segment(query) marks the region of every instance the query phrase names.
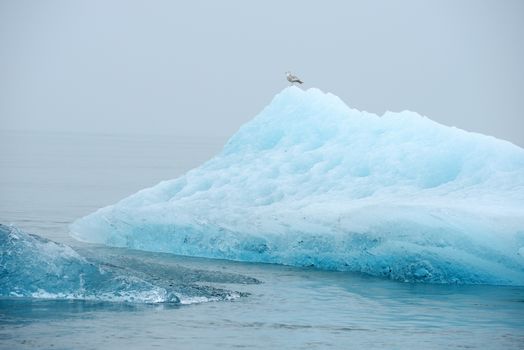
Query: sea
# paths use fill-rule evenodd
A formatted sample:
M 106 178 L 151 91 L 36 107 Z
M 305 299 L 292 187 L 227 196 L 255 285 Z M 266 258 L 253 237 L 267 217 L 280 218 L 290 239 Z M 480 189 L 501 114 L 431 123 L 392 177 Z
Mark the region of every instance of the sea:
M 0 223 L 14 225 L 25 231 L 71 246 L 83 254 L 108 258 L 115 264 L 130 259 L 139 265 L 161 270 L 164 275 L 185 273 L 203 276 L 245 276 L 238 279 L 215 279 L 211 286 L 237 291 L 239 297 L 228 299 L 198 298 L 184 305 L 19 298 L 0 298 L 0 349 L 243 349 L 524 349 L 524 287 L 477 285 L 440 285 L 397 282 L 356 273 L 328 271 L 269 264 L 248 263 L 180 256 L 101 246 L 78 242 L 69 235 L 69 225 L 76 219 L 117 201 L 141 189 L 152 186 L 162 180 L 176 178 L 218 153 L 225 141 L 224 137 L 169 135 L 135 135 L 49 132 L 39 131 L 0 131 Z M 202 284 L 211 283 L 203 279 Z

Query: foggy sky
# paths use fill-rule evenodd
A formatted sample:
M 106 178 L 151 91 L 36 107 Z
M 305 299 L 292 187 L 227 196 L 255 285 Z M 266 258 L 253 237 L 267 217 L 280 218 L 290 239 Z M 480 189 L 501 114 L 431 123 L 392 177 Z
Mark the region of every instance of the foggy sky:
M 273 1 L 36 1 L 0 0 L 0 129 L 120 133 L 139 133 L 228 137 L 269 103 L 272 97 L 287 85 L 283 72 L 291 70 L 305 81 L 305 88 L 314 87 L 336 94 L 350 106 L 380 114 L 387 110 L 412 110 L 445 124 L 502 138 L 524 147 L 524 1 Z

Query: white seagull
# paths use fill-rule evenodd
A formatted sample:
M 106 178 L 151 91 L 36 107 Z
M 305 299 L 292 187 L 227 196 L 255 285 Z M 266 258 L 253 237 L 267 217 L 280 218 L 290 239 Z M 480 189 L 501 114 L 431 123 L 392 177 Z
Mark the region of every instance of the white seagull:
M 286 71 L 286 76 L 288 81 L 293 84 L 296 83 L 303 84 L 303 81 L 302 81 L 296 76 L 292 74 L 288 71 L 287 73 Z

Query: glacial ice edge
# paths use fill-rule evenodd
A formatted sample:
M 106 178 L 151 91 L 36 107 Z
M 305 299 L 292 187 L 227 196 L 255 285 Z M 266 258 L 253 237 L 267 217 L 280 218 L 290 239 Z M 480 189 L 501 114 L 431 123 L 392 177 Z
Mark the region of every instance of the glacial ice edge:
M 230 300 L 240 297 L 242 293 L 215 288 L 204 284 L 208 281 L 217 281 L 225 283 L 259 283 L 254 279 L 239 275 L 188 269 L 183 267 L 155 265 L 152 261 L 145 264 L 129 257 L 93 256 L 86 257 L 70 247 L 21 230 L 16 227 L 0 224 L 0 298 L 15 298 L 62 299 L 111 302 L 189 304 L 211 301 Z
M 414 112 L 388 113 L 381 117 L 349 108 L 337 96 L 314 89 L 304 91 L 292 86 L 279 93 L 261 113 L 245 125 L 229 140 L 220 154 L 179 178 L 162 182 L 78 220 L 71 225 L 71 235 L 81 240 L 115 246 L 193 256 L 316 267 L 324 269 L 359 272 L 410 282 L 524 285 L 524 150 L 506 141 L 441 125 Z

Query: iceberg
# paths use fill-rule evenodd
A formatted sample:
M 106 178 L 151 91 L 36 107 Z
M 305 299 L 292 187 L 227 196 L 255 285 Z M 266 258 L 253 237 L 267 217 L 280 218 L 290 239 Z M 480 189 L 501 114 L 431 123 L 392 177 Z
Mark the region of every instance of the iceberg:
M 315 89 L 302 90 L 296 87 L 288 87 L 278 94 L 264 110 L 232 136 L 219 154 L 199 167 L 176 179 L 164 181 L 76 221 L 71 226 L 71 234 L 79 240 L 121 247 L 202 257 L 314 267 L 331 270 L 354 271 L 401 281 L 413 282 L 524 285 L 524 150 L 511 143 L 488 136 L 445 126 L 412 112 L 386 113 L 382 116 L 350 108 L 335 95 Z
M 0 297 L 16 298 L 23 297 L 29 298 L 66 299 L 117 302 L 186 304 L 209 301 L 228 300 L 240 297 L 242 293 L 227 291 L 203 285 L 200 282 L 243 283 L 259 283 L 254 279 L 238 275 L 222 273 L 213 273 L 179 267 L 175 270 L 149 263 L 144 265 L 131 259 L 114 259 L 85 257 L 67 245 L 59 244 L 39 236 L 27 233 L 15 227 L 0 224 Z

